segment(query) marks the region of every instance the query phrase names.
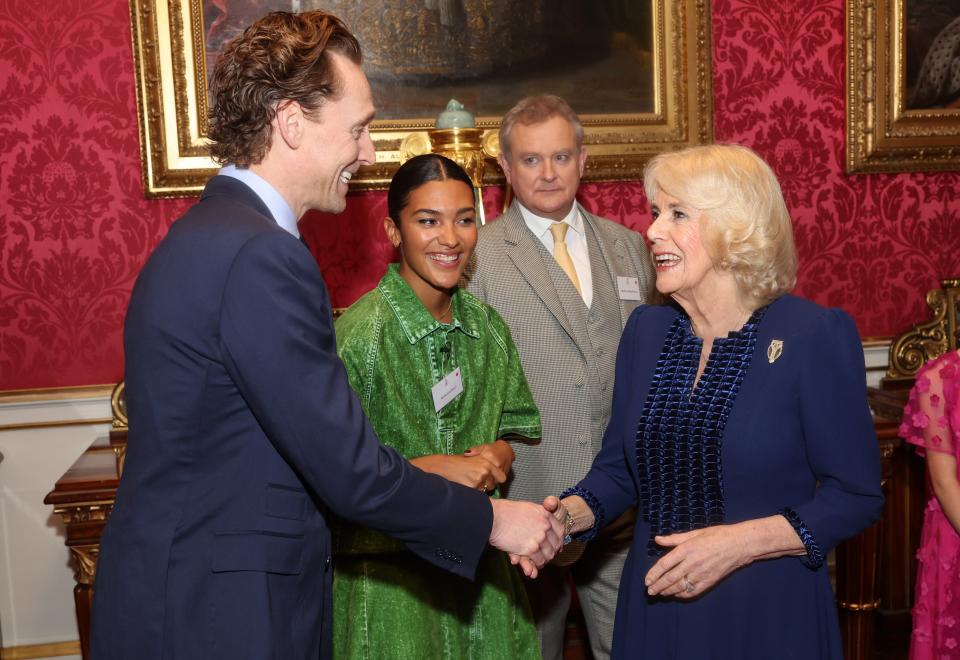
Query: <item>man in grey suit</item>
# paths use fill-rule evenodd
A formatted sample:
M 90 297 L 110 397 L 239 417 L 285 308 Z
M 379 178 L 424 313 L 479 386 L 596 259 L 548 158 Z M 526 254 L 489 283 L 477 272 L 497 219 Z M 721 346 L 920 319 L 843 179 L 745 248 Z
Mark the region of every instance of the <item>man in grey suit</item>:
M 467 275 L 469 290 L 493 306 L 509 325 L 542 419 L 543 436 L 539 444 L 514 444 L 516 458 L 506 492 L 509 498 L 539 501 L 577 483 L 588 470 L 599 449 L 611 412 L 615 360 L 621 332 L 632 310 L 647 298 L 654 282 L 648 252 L 639 233 L 587 212 L 575 200 L 586 159 L 581 122 L 566 102 L 557 96 L 541 95 L 525 98 L 506 114 L 500 127 L 501 166 L 517 198 L 503 216 L 480 230 L 474 263 Z M 570 546 L 557 556 L 566 560 L 544 568 L 538 581 L 526 583 L 545 660 L 561 659 L 566 616 L 571 602 L 571 583 L 575 586 L 586 622 L 595 659 L 609 658 L 619 578 L 632 534 L 634 512 L 614 522 L 586 548 Z

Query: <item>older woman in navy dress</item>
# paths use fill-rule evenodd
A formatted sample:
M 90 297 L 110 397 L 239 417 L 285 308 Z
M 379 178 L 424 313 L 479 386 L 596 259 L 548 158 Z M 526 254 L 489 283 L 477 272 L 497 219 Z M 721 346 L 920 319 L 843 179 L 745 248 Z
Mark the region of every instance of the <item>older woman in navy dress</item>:
M 844 312 L 819 306 L 786 293 L 795 283 L 796 259 L 790 221 L 777 181 L 767 164 L 745 147 L 714 145 L 657 156 L 644 174 L 654 220 L 648 232 L 656 265 L 658 290 L 673 299 L 672 305 L 638 307 L 625 329 L 618 355 L 613 414 L 602 449 L 586 478 L 563 495 L 568 532 L 586 540 L 632 505 L 640 509 L 632 548 L 622 577 L 615 625 L 614 658 L 698 659 L 842 658 L 837 613 L 824 559 L 830 549 L 875 521 L 882 507 L 878 452 L 866 400 L 862 349 L 854 324 Z

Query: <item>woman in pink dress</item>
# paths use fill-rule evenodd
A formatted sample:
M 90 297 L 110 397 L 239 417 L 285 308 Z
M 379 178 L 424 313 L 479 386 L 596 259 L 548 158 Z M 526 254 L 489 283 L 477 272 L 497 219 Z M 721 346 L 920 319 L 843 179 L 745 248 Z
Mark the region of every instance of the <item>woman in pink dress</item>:
M 960 353 L 952 351 L 926 365 L 918 372 L 915 385 L 910 394 L 900 431 L 901 436 L 918 447 L 917 452 L 926 457 L 928 472 L 928 492 L 930 496 L 925 509 L 920 549 L 910 655 L 911 660 L 960 659 L 960 513 L 960 480 L 958 476 L 958 452 L 960 448 Z

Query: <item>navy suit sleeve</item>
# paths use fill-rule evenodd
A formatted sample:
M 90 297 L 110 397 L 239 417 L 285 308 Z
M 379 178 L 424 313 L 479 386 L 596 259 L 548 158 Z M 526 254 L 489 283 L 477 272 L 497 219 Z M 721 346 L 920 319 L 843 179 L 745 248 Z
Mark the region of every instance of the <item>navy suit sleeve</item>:
M 577 537 L 581 540 L 590 540 L 608 523 L 613 521 L 629 508 L 637 503 L 637 493 L 634 478 L 634 462 L 630 459 L 635 453 L 635 447 L 638 399 L 643 396 L 637 377 L 641 375 L 636 363 L 636 349 L 641 341 L 642 314 L 648 307 L 640 306 L 630 315 L 619 345 L 616 366 L 611 420 L 606 430 L 600 452 L 596 456 L 589 472 L 579 484 L 565 493 L 581 495 L 595 514 L 596 522 L 593 528 Z
M 804 540 L 808 553 L 807 561 L 815 564 L 817 550 L 824 554 L 844 540 L 856 534 L 878 518 L 883 504 L 881 488 L 879 451 L 867 403 L 862 346 L 855 327 L 849 316 L 838 310 L 825 310 L 807 337 L 799 381 L 800 412 L 808 462 L 819 483 L 811 500 L 794 504 L 784 513 Z
M 281 231 L 257 235 L 240 250 L 231 268 L 220 307 L 221 346 L 228 371 L 275 448 L 324 502 L 339 516 L 394 536 L 426 560 L 460 575 L 472 577 L 492 526 L 492 509 L 486 496 L 414 468 L 394 450 L 379 444 L 347 379 L 345 370 L 336 353 L 334 332 L 325 285 L 309 252 Z

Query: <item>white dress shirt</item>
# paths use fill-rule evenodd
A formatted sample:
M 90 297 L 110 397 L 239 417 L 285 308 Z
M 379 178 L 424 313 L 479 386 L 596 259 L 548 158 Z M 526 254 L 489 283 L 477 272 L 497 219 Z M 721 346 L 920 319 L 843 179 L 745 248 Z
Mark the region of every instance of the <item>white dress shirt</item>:
M 588 245 L 585 233 L 585 223 L 575 202 L 570 211 L 562 221 L 571 227 L 566 233 L 565 242 L 575 268 L 580 285 L 581 294 L 585 305 L 589 308 L 592 303 L 593 294 L 592 287 L 592 274 L 590 266 Z M 549 228 L 555 221 L 535 215 L 521 204 L 517 203 L 524 221 L 527 226 L 553 256 L 554 252 L 554 240 Z

